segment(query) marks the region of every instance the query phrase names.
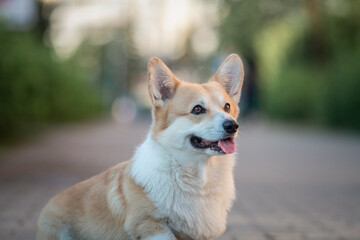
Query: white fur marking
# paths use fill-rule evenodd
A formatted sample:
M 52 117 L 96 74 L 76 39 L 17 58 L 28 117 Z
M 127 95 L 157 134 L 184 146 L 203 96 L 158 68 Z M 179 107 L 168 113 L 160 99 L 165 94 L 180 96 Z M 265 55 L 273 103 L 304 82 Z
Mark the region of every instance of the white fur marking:
M 176 240 L 176 238 L 172 235 L 174 234 L 168 233 L 161 233 L 163 234 L 158 234 L 144 239 L 148 240 Z
M 148 197 L 152 200 L 159 210 L 157 211 L 156 216 L 160 218 L 168 218 L 170 221 L 169 226 L 176 231 L 185 233 L 195 239 L 208 238 L 218 237 L 225 229 L 227 212 L 230 208 L 234 195 L 234 189 L 232 177 L 232 171 L 233 161 L 231 155 L 211 156 L 204 154 L 194 154 L 193 150 L 190 150 L 190 145 L 183 150 L 179 149 L 168 143 L 165 148 L 161 143 L 154 141 L 149 134 L 145 141 L 136 152 L 132 163 L 131 174 L 136 183 L 144 187 Z M 174 132 L 167 132 L 166 129 L 158 139 L 167 141 Z M 210 176 L 213 183 L 215 180 L 217 184 L 207 185 Z

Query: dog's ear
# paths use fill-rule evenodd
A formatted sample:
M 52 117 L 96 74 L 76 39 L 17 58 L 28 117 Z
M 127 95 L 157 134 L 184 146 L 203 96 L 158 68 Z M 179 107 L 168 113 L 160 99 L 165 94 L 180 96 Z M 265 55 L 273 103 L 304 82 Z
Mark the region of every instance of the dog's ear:
M 164 106 L 168 99 L 170 99 L 173 95 L 178 81 L 174 75 L 168 67 L 159 59 L 154 57 L 149 60 L 148 67 L 148 87 L 151 99 L 154 106 Z
M 219 68 L 213 77 L 210 81 L 215 81 L 219 83 L 224 87 L 226 91 L 235 103 L 238 103 L 240 99 L 242 85 L 243 85 L 244 74 L 244 70 L 242 62 L 239 56 L 235 54 L 230 54 L 225 60 Z

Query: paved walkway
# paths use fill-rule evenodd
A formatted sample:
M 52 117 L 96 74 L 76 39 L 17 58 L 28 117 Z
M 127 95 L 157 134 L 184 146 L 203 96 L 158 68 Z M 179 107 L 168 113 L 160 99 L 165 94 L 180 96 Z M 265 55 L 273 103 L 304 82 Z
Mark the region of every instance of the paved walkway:
M 229 216 L 228 231 L 219 239 L 230 240 L 341 240 L 360 240 L 360 137 L 341 134 L 332 134 L 314 131 L 309 129 L 277 127 L 259 123 L 244 123 L 241 128 L 241 133 L 238 142 L 237 164 L 235 170 L 237 193 L 237 199 Z M 123 126 L 112 123 L 96 123 L 79 126 L 69 126 L 56 129 L 37 137 L 30 142 L 2 151 L 0 157 L 0 240 L 15 239 L 34 239 L 36 222 L 41 209 L 54 194 L 119 162 L 130 158 L 135 148 L 143 139 L 149 126 L 149 122 L 139 122 L 131 125 Z

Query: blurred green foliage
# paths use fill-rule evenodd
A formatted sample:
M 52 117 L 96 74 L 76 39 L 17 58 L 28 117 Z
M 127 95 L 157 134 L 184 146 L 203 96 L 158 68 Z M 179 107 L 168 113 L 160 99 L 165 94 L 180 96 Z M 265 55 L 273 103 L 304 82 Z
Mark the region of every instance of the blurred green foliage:
M 39 123 L 79 120 L 93 116 L 101 111 L 101 103 L 99 95 L 95 90 L 94 86 L 87 79 L 87 75 L 80 69 L 76 63 L 70 61 L 62 62 L 57 62 L 52 58 L 50 49 L 46 48 L 42 43 L 38 36 L 30 33 L 25 33 L 1 31 L 0 36 L 1 53 L 0 64 L 0 135 L 2 140 L 7 136 L 18 133 L 25 126 L 29 127 Z
M 326 11 L 326 7 L 322 8 L 321 21 L 315 28 L 307 18 L 308 13 L 299 11 L 297 15 L 293 14 L 270 24 L 259 33 L 257 40 L 257 50 L 262 87 L 262 101 L 265 112 L 270 116 L 277 118 L 296 120 L 302 120 L 332 126 L 355 128 L 360 129 L 360 96 L 357 92 L 360 86 L 360 48 L 359 19 L 360 11 L 357 15 L 353 10 L 360 9 L 350 5 L 348 13 L 343 15 L 334 15 Z M 347 4 L 359 4 L 355 2 L 347 1 Z M 312 34 L 315 29 L 316 34 Z
M 255 61 L 259 79 L 260 109 L 269 116 L 275 118 L 296 121 L 302 121 L 331 126 L 360 129 L 360 95 L 357 91 L 360 87 L 360 2 L 355 0 L 331 1 L 303 0 L 301 5 L 297 5 L 292 2 L 277 1 L 282 7 L 274 8 L 279 11 L 280 15 L 269 17 L 268 11 L 262 12 L 261 7 L 264 0 L 254 1 L 229 1 L 231 9 L 226 21 L 228 25 L 223 25 L 222 28 L 229 28 L 224 33 L 236 28 L 238 33 L 242 31 L 245 21 L 232 24 L 230 20 L 237 17 L 231 13 L 234 12 L 244 20 L 248 15 L 251 22 L 255 12 L 257 26 L 251 30 L 247 30 L 250 36 L 242 37 L 234 37 L 231 41 L 239 52 L 247 48 L 251 49 L 250 54 L 245 52 L 245 58 Z M 243 8 L 245 4 L 257 6 L 249 9 Z M 228 33 L 224 38 L 232 37 Z M 240 36 L 244 34 L 232 33 Z
M 220 35 L 221 48 L 230 52 L 235 50 L 239 52 L 239 54 L 249 60 L 253 60 L 255 57 L 255 47 L 254 43 L 258 32 L 261 31 L 264 26 L 272 20 L 287 14 L 294 9 L 298 8 L 299 4 L 299 0 L 224 0 L 220 8 L 220 18 L 223 18 L 219 31 Z

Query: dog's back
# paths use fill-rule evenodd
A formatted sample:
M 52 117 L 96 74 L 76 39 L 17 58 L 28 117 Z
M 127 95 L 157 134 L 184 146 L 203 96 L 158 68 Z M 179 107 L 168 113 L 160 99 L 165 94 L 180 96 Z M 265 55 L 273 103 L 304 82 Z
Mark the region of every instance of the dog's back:
M 148 199 L 142 188 L 135 183 L 128 174 L 129 160 L 109 169 L 85 181 L 79 183 L 61 193 L 56 196 L 46 205 L 41 214 L 38 222 L 37 239 L 105 239 L 130 239 L 128 234 L 125 230 L 125 216 L 133 222 L 126 223 L 129 225 L 141 225 L 142 219 L 135 216 L 138 211 L 145 215 L 149 214 L 155 207 Z M 157 234 L 156 229 L 144 229 L 144 231 L 153 231 L 154 236 Z

